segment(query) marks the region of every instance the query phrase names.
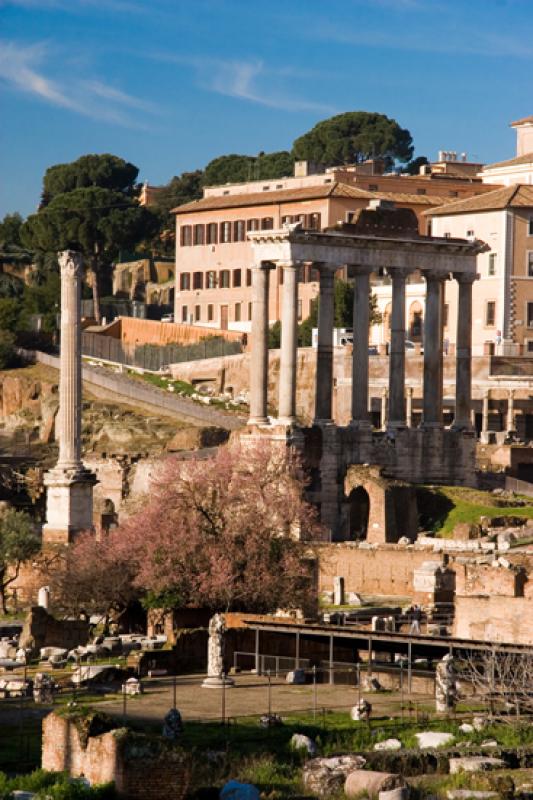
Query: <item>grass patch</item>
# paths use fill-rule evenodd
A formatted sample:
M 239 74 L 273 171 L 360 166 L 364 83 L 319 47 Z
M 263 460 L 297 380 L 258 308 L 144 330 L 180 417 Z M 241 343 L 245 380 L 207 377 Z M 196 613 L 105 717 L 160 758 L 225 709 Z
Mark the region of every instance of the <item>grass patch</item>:
M 515 506 L 498 504 L 498 499 L 489 492 L 460 487 L 421 487 L 417 492 L 421 526 L 443 538 L 450 538 L 457 523 L 468 523 L 477 524 L 482 516 L 496 517 L 501 516 L 514 516 L 528 518 L 533 518 L 533 505 Z

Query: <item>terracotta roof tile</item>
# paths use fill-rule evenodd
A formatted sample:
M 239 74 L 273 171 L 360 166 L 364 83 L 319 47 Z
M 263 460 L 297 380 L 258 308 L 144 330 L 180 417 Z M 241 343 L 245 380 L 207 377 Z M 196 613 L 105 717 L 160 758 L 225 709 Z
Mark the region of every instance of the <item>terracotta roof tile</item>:
M 533 115 L 531 115 L 510 123 L 510 127 L 512 127 L 520 125 L 527 123 L 533 123 Z
M 199 211 L 273 204 L 302 200 L 319 199 L 329 197 L 342 197 L 367 200 L 373 199 L 377 196 L 370 192 L 343 183 L 335 182 L 333 183 L 313 186 L 246 194 L 247 193 L 205 197 L 172 209 L 173 213 L 179 214 Z
M 440 206 L 450 202 L 455 202 L 457 198 L 452 198 L 439 195 L 419 195 L 414 193 L 394 192 L 384 192 L 378 191 L 373 194 L 379 198 L 394 201 L 398 203 L 405 203 Z
M 515 184 L 509 187 L 501 188 L 485 194 L 452 203 L 445 206 L 423 212 L 430 216 L 443 216 L 480 211 L 486 211 L 518 207 L 533 207 L 533 186 Z

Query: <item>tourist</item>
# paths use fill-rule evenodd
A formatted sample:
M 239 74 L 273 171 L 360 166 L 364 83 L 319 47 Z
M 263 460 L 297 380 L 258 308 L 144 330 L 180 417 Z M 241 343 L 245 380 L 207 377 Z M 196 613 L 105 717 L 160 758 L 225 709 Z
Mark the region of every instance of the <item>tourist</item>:
M 410 618 L 411 622 L 409 632 L 411 634 L 421 634 L 420 623 L 422 616 L 422 610 L 419 605 L 416 604 L 411 607 L 410 613 Z

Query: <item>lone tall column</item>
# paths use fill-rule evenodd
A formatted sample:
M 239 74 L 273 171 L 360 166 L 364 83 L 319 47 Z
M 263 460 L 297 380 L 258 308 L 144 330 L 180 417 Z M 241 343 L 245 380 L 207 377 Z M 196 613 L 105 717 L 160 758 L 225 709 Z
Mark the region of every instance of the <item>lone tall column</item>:
M 358 266 L 355 276 L 353 322 L 352 388 L 352 425 L 360 429 L 371 429 L 368 411 L 369 397 L 369 356 L 368 351 L 369 327 L 370 270 Z
M 59 457 L 56 467 L 45 475 L 44 483 L 47 488 L 47 521 L 43 528 L 43 544 L 68 544 L 78 532 L 92 529 L 92 491 L 97 477 L 84 467 L 81 458 L 81 418 L 82 396 L 81 339 L 81 296 L 82 256 L 74 251 L 63 251 L 58 257 L 61 275 L 60 381 L 57 426 L 59 444 Z
M 460 273 L 455 275 L 458 285 L 458 306 L 456 348 L 456 402 L 455 417 L 452 427 L 456 430 L 472 430 L 471 421 L 471 389 L 472 377 L 471 352 L 472 330 L 472 285 L 477 276 L 470 273 Z
M 509 388 L 508 393 L 508 403 L 507 410 L 506 429 L 506 433 L 508 437 L 512 438 L 516 433 L 515 421 L 514 408 L 514 390 Z
M 480 441 L 483 443 L 488 443 L 489 437 L 489 413 L 490 393 L 491 392 L 487 389 L 483 391 L 482 402 L 482 421 L 480 437 Z
M 391 269 L 392 285 L 392 300 L 391 335 L 389 365 L 389 410 L 388 429 L 402 428 L 406 426 L 405 409 L 405 288 L 407 272 L 400 269 Z
M 290 262 L 283 265 L 283 293 L 281 339 L 280 371 L 279 386 L 279 423 L 290 425 L 296 421 L 296 383 L 297 363 L 298 267 Z
M 315 404 L 315 423 L 332 422 L 333 353 L 334 301 L 334 271 L 320 264 L 319 269 L 320 274 L 319 293 L 318 330 Z
M 427 283 L 426 310 L 424 332 L 424 367 L 423 390 L 423 411 L 422 428 L 442 428 L 443 377 L 442 366 L 442 346 L 443 330 L 442 323 L 443 301 L 443 283 L 445 276 L 439 273 L 429 272 L 425 273 Z
M 250 417 L 247 424 L 264 424 L 268 423 L 267 408 L 268 361 L 268 319 L 269 277 L 270 265 L 260 265 L 252 268 L 252 320 L 250 370 Z

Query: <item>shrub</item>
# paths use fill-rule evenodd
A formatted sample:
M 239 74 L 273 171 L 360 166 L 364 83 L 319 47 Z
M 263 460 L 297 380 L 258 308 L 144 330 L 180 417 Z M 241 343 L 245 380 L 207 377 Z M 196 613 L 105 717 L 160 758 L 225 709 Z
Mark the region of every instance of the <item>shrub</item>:
M 5 369 L 14 365 L 16 361 L 15 340 L 14 334 L 7 330 L 0 330 L 0 369 Z

